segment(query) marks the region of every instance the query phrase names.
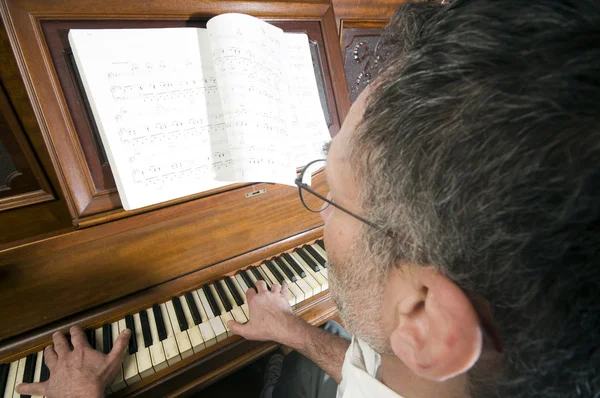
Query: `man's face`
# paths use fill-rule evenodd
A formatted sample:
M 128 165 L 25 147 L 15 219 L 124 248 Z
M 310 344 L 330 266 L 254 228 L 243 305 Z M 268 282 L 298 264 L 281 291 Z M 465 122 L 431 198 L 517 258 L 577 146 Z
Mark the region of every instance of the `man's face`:
M 364 340 L 379 352 L 390 352 L 388 337 L 384 331 L 382 300 L 384 287 L 385 267 L 377 263 L 369 256 L 363 232 L 365 226 L 362 222 L 332 206 L 328 206 L 321 214 L 325 222 L 324 235 L 330 264 L 329 273 L 330 290 L 345 326 L 349 331 Z M 332 142 L 328 155 L 327 178 L 330 189 L 330 200 L 356 214 L 361 215 L 358 203 L 360 189 L 349 160 L 349 141 L 363 116 L 367 91 L 366 89 L 353 105 L 339 133 Z

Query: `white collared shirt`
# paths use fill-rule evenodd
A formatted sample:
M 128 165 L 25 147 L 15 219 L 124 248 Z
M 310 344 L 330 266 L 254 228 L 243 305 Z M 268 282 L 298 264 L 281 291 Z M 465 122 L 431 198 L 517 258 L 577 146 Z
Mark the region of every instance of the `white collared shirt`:
M 369 398 L 373 397 L 382 398 L 403 398 L 383 384 L 378 378 L 379 369 L 381 365 L 381 356 L 370 347 L 363 341 L 353 336 L 351 344 L 346 353 L 342 371 L 342 380 L 337 391 L 337 398 Z

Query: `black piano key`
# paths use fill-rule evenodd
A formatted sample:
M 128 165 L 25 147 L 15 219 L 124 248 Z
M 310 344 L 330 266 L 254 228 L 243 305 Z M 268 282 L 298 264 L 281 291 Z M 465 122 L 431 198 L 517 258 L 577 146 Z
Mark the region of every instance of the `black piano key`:
M 218 316 L 222 314 L 217 304 L 216 300 L 211 291 L 208 285 L 206 285 L 202 287 L 202 288 L 209 303 L 209 305 L 214 315 L 214 316 Z
M 321 266 L 325 267 L 326 261 L 313 247 L 309 245 L 306 245 L 302 248 L 308 251 L 312 257 L 318 261 Z
M 148 316 L 146 310 L 143 310 L 139 312 L 140 319 L 140 323 L 142 328 L 142 332 L 145 348 L 150 347 L 153 343 L 151 331 Z
M 110 324 L 106 324 L 102 326 L 103 347 L 103 353 L 106 354 L 110 353 L 112 349 L 112 329 Z
M 156 324 L 159 340 L 162 341 L 166 339 L 167 337 L 167 333 L 166 329 L 162 315 L 161 309 L 159 305 L 155 304 L 152 308 L 154 315 L 154 317 Z
M 29 354 L 26 359 L 22 382 L 25 383 L 32 383 L 33 381 L 35 368 L 37 357 L 37 353 L 32 353 L 34 354 Z
M 91 347 L 91 348 L 96 349 L 95 330 L 91 329 L 86 331 L 86 335 L 88 342 Z
M 324 241 L 322 239 L 315 242 L 318 244 L 325 252 L 325 250 Z
M 244 270 L 239 273 L 246 284 L 249 288 L 253 288 L 257 293 L 257 289 L 254 283 L 250 277 L 247 274 L 245 270 Z
M 129 344 L 129 354 L 131 355 L 136 354 L 138 350 L 136 338 L 136 332 L 135 330 L 133 316 L 131 315 L 126 315 L 125 319 L 126 323 L 126 328 L 130 330 L 131 332 Z
M 224 290 L 220 282 L 218 281 L 217 281 L 213 284 L 218 295 L 223 306 L 227 312 L 231 311 L 233 308 L 232 303 L 230 303 Z
M 186 292 L 184 296 L 185 296 L 186 301 L 190 309 L 193 321 L 194 321 L 195 325 L 198 325 L 202 323 L 202 320 L 201 315 L 194 300 L 193 296 L 191 292 Z
M 318 264 L 313 261 L 307 253 L 300 248 L 298 248 L 294 250 L 306 263 L 313 271 L 318 272 L 320 269 Z
M 278 269 L 273 265 L 271 261 L 266 261 L 265 263 L 267 267 L 271 272 L 277 280 L 280 285 L 282 285 L 286 283 L 285 279 Z
M 297 264 L 296 260 L 292 258 L 292 256 L 287 253 L 284 253 L 283 256 L 289 265 L 291 265 L 296 274 L 302 278 L 305 278 L 306 276 L 304 269 Z
M 49 369 L 46 364 L 45 357 L 45 355 L 43 355 L 42 365 L 41 369 L 40 378 L 40 382 L 44 382 L 48 380 L 50 375 L 50 373 Z
M 287 277 L 291 282 L 295 282 L 297 279 L 296 275 L 292 271 L 280 258 L 275 257 L 274 259 L 277 264 L 281 270 L 285 273 Z
M 185 317 L 181 303 L 179 298 L 175 296 L 172 300 L 177 320 L 181 331 L 186 331 L 189 327 L 189 326 Z
M 230 277 L 225 277 L 224 279 L 227 286 L 234 300 L 238 306 L 243 306 L 244 302 L 233 282 Z
M 8 375 L 10 367 L 10 364 L 0 364 L 0 393 L 4 393 L 8 379 Z
M 262 280 L 266 283 L 268 291 L 269 290 L 271 290 L 270 284 L 268 280 L 266 280 L 260 272 L 258 268 L 259 267 L 251 267 L 251 271 L 257 280 Z

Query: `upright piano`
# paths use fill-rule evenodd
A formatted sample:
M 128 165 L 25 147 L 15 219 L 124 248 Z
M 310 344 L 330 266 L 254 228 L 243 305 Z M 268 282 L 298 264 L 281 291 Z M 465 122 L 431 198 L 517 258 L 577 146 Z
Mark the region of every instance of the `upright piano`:
M 133 211 L 123 210 L 112 173 L 80 85 L 66 36 L 71 28 L 202 27 L 211 16 L 226 12 L 240 12 L 260 17 L 288 31 L 308 33 L 323 111 L 332 137 L 338 132 L 351 102 L 367 84 L 377 61 L 372 54 L 378 35 L 396 4 L 391 1 L 369 2 L 338 1 L 335 5 L 326 0 L 261 2 L 255 1 L 183 1 L 0 0 L 2 23 L 0 30 L 0 281 L 0 397 L 13 397 L 14 383 L 43 380 L 49 377 L 42 351 L 55 331 L 66 331 L 75 324 L 85 329 L 90 345 L 107 353 L 120 331 L 127 327 L 134 331 L 121 371 L 107 392 L 113 396 L 182 396 L 197 391 L 275 349 L 273 342 L 251 342 L 232 335 L 225 326 L 231 318 L 242 322 L 249 317 L 244 292 L 261 278 L 269 284 L 286 282 L 290 287 L 289 301 L 296 313 L 312 324 L 321 324 L 335 316 L 336 310 L 328 292 L 327 257 L 320 216 L 303 209 L 296 188 L 273 184 L 237 184 Z

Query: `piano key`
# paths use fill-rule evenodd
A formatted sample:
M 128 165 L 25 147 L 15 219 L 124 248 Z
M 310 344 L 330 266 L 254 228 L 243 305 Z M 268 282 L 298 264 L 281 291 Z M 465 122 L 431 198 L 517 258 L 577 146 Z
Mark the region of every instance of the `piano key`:
M 234 320 L 234 319 L 231 313 L 229 312 L 224 312 L 218 317 L 220 317 L 223 324 L 225 328 L 227 337 L 231 336 L 232 335 L 228 326 L 227 325 L 229 321 Z
M 14 391 L 16 384 L 16 379 L 18 368 L 19 360 L 14 362 L 10 363 L 9 368 L 6 379 L 6 384 L 4 390 L 0 392 L 3 393 L 2 397 L 9 398 L 13 397 Z
M 95 339 L 95 349 L 100 352 L 104 352 L 103 348 L 104 344 L 103 337 L 103 328 L 101 327 L 102 328 L 95 329 L 94 333 Z
M 321 272 L 316 272 L 309 267 L 301 258 L 297 253 L 292 253 L 291 255 L 297 262 L 300 266 L 304 267 L 307 272 L 321 285 L 322 289 L 322 291 L 324 291 L 328 289 L 328 281 L 324 274 Z
M 183 315 L 183 311 L 180 299 L 178 297 L 174 297 L 171 301 L 172 301 L 173 306 L 180 331 L 185 331 L 187 330 L 189 326 L 186 319 L 184 313 Z
M 305 271 L 300 267 L 293 261 L 291 261 L 290 255 L 287 253 L 283 253 L 283 257 L 282 259 L 287 265 L 291 266 L 292 269 L 299 277 L 304 278 L 306 275 Z
M 193 354 L 192 346 L 188 335 L 185 331 L 181 331 L 175 312 L 172 300 L 165 303 L 169 317 L 169 319 L 181 357 L 182 359 L 187 357 Z
M 301 289 L 304 294 L 304 298 L 302 300 L 308 299 L 308 298 L 312 297 L 315 293 L 311 287 L 300 275 L 296 274 L 297 278 L 295 284 Z M 289 266 L 289 268 L 294 270 L 293 272 L 295 273 L 294 267 L 292 267 L 285 259 L 281 259 L 285 264 Z
M 44 382 L 48 380 L 50 375 L 50 373 L 49 369 L 46 364 L 45 358 L 44 354 L 42 360 L 42 365 L 40 377 L 40 382 Z
M 227 325 L 228 321 L 234 320 L 230 312 L 226 311 L 223 304 L 217 294 L 215 286 L 212 283 L 209 287 L 209 290 L 215 298 L 216 303 L 220 313 L 219 317 L 226 331 L 226 334 L 229 338 L 230 334 L 230 331 Z
M 131 334 L 128 348 L 130 356 L 136 353 L 137 351 L 137 342 L 135 336 L 135 331 L 134 327 L 133 316 L 131 315 L 126 315 L 125 320 L 126 327 L 131 331 Z
M 269 291 L 271 290 L 270 285 L 271 285 L 270 281 L 265 279 L 265 278 L 259 271 L 258 267 L 249 267 L 250 270 L 256 279 L 256 281 L 261 280 L 263 280 L 266 284 L 267 288 Z
M 248 288 L 251 288 L 255 290 L 256 293 L 257 291 L 257 289 L 255 285 L 254 286 L 254 281 L 250 278 L 248 273 L 244 270 L 243 270 L 239 272 L 239 274 L 244 281 Z
M 216 301 L 215 297 L 213 295 L 209 286 L 210 285 L 206 285 L 202 287 L 202 289 L 208 301 L 208 303 L 211 309 L 213 316 L 217 317 L 221 313 Z
M 268 286 L 274 284 L 279 284 L 277 280 L 274 276 L 263 263 L 263 264 L 260 265 L 254 268 L 261 277 L 267 284 Z
M 277 270 L 272 262 L 273 261 L 266 261 L 265 263 L 267 267 L 271 272 L 277 280 L 279 285 L 283 285 L 285 282 L 286 284 L 285 279 L 281 273 Z
M 139 313 L 133 315 L 136 338 L 136 342 L 138 350 L 135 354 L 139 374 L 142 379 L 147 377 L 153 374 L 154 372 L 150 355 L 149 349 L 145 347 L 140 317 Z
M 2 397 L 4 396 L 4 392 L 6 388 L 6 386 L 8 382 L 8 377 L 10 368 L 10 364 L 0 364 L 0 393 L 2 393 Z
M 119 369 L 115 378 L 110 386 L 111 392 L 115 392 L 124 388 L 128 385 L 125 382 L 124 377 L 123 366 L 121 365 Z M 113 347 L 120 333 L 119 328 L 118 322 L 113 322 L 115 323 L 110 324 L 111 328 L 112 343 Z
M 325 248 L 323 239 L 319 239 L 321 240 L 317 240 L 316 243 L 321 247 L 324 252 L 325 250 Z
M 238 274 L 234 275 L 235 280 L 239 283 L 238 284 L 243 291 L 244 295 L 243 293 L 242 297 L 245 303 L 247 302 L 246 291 L 250 290 L 249 289 L 249 286 L 248 286 L 243 278 L 239 272 Z
M 213 285 L 218 296 L 224 308 L 227 312 L 231 311 L 233 307 L 231 302 L 229 302 L 222 285 L 220 281 L 216 281 L 211 285 Z
M 143 339 L 145 349 L 153 345 L 153 341 L 150 329 L 150 325 L 148 319 L 148 314 L 146 310 L 143 310 L 139 312 L 139 313 Z
M 195 304 L 199 312 L 201 319 L 204 321 L 198 325 L 204 340 L 204 343 L 207 348 L 213 345 L 217 342 L 215 333 L 208 319 L 208 315 L 205 311 L 197 291 L 192 291 L 192 296 Z
M 309 246 L 311 246 L 325 261 L 324 267 L 326 267 L 328 266 L 327 261 L 328 263 L 328 257 L 325 249 L 320 246 L 321 245 L 315 244 L 313 244 Z
M 154 305 L 152 310 L 147 310 L 148 320 L 151 336 L 153 343 L 149 348 L 153 367 L 156 372 L 166 368 L 168 365 L 167 360 L 165 354 L 164 347 L 159 337 L 158 329 L 155 317 Z M 156 307 L 160 315 L 160 308 L 156 306 Z M 115 388 L 110 387 L 115 391 Z
M 186 319 L 187 324 L 191 326 L 187 330 L 187 331 L 194 353 L 197 353 L 204 349 L 205 347 L 203 338 L 199 328 L 194 324 L 189 306 L 187 302 L 180 296 L 180 302 L 182 307 L 183 313 Z
M 43 361 L 43 351 L 41 351 L 36 354 L 36 360 L 35 365 L 34 374 L 32 382 L 37 383 L 41 381 L 41 372 Z M 43 396 L 39 395 L 32 395 L 31 398 L 43 398 Z M 1 387 L 0 391 L 2 391 Z
M 320 268 L 316 261 L 314 261 L 310 255 L 305 251 L 301 248 L 297 248 L 293 250 L 296 253 L 310 266 L 313 271 L 317 272 L 321 269 Z
M 94 329 L 90 329 L 86 331 L 86 335 L 88 342 L 91 347 L 91 348 L 96 349 L 95 345 L 95 331 Z
M 106 324 L 102 326 L 102 339 L 103 343 L 102 347 L 102 351 L 104 354 L 108 354 L 112 348 L 112 333 L 110 324 Z
M 178 347 L 174 332 L 172 328 L 166 304 L 162 304 L 158 305 L 159 309 L 160 317 L 162 318 L 165 331 L 166 338 L 162 340 L 162 344 L 164 349 L 166 359 L 169 366 L 174 364 L 181 360 L 181 358 Z
M 22 382 L 25 383 L 31 383 L 33 382 L 33 378 L 35 367 L 35 363 L 37 356 L 37 354 L 33 353 L 34 354 L 29 354 L 26 358 L 24 372 Z
M 306 245 L 302 247 L 307 251 L 309 255 L 313 257 L 313 259 L 317 261 L 322 267 L 326 268 L 327 266 L 326 261 L 327 263 L 326 257 L 324 257 L 320 254 L 319 254 L 317 250 L 318 250 L 316 246 L 308 245 Z
M 278 283 L 277 279 L 268 267 L 263 263 L 260 267 L 262 271 L 263 275 L 264 275 L 269 279 L 271 280 L 273 284 L 277 284 Z M 290 304 L 290 306 L 293 306 L 296 301 L 296 299 L 293 293 L 291 292 L 296 288 L 289 289 L 289 286 L 284 279 L 282 284 L 281 284 L 283 287 L 283 284 L 288 285 L 287 296 L 288 301 Z
M 202 319 L 198 309 L 194 301 L 194 300 L 193 296 L 191 292 L 186 292 L 184 295 L 192 316 L 194 324 L 198 325 L 202 323 Z
M 249 312 L 249 310 L 246 297 L 244 291 L 245 291 L 243 286 L 242 285 L 243 282 L 245 287 L 246 286 L 242 279 L 240 275 L 236 275 L 232 277 L 231 278 L 232 284 L 238 292 L 243 302 L 241 306 L 242 309 L 248 320 L 250 319 Z M 247 291 L 247 286 L 246 289 Z
M 225 283 L 231 294 L 235 302 L 238 306 L 242 306 L 244 303 L 244 301 L 241 296 L 237 289 L 234 285 L 234 279 L 230 276 L 228 276 L 224 278 Z
M 129 354 L 130 350 L 124 355 L 123 364 L 123 370 L 124 380 L 128 386 L 142 379 L 141 378 L 138 372 L 137 362 L 135 354 Z M 119 331 L 120 333 L 127 329 L 128 329 L 132 332 L 130 340 L 130 345 L 132 340 L 135 341 L 135 335 L 133 327 L 133 316 L 127 315 L 125 319 L 118 320 Z M 127 317 L 131 317 L 131 326 L 129 326 L 127 320 L 126 322 Z M 129 348 L 131 349 L 131 345 Z
M 17 385 L 22 383 L 25 370 L 26 358 L 23 358 L 18 361 L 18 367 L 16 375 L 14 387 L 13 386 L 12 397 L 15 398 L 20 398 L 21 396 L 13 389 Z
M 287 274 L 282 271 L 277 262 L 274 263 L 274 265 L 277 270 L 284 275 L 285 281 L 288 286 L 288 290 L 292 293 L 293 297 L 293 303 L 291 300 L 289 305 L 293 306 L 298 304 L 304 300 L 304 292 L 293 282 L 288 278 Z M 288 297 L 289 301 L 291 297 Z
M 286 266 L 283 262 L 281 258 L 277 257 L 274 258 L 274 259 L 279 271 L 283 273 L 283 274 L 286 278 L 286 282 L 288 280 L 291 282 L 295 282 L 297 278 L 293 271 Z
M 312 275 L 307 269 L 297 262 L 293 256 L 289 255 L 285 259 L 289 264 L 293 263 L 295 268 L 299 268 L 304 271 L 305 275 L 302 279 L 310 286 L 313 292 L 313 296 L 319 293 L 323 290 L 321 284 L 316 281 Z
M 167 332 L 165 326 L 164 320 L 161 311 L 160 306 L 156 304 L 154 304 L 152 308 L 153 318 L 154 318 L 157 331 L 157 336 L 160 342 L 167 338 Z
M 238 306 L 235 302 L 231 293 L 227 288 L 224 279 L 216 282 L 222 285 L 222 288 L 226 296 L 227 300 L 232 303 L 232 308 L 230 312 L 234 319 L 236 321 L 240 323 L 245 323 L 249 320 L 244 313 L 240 306 Z
M 200 299 L 203 309 L 205 312 L 209 321 L 211 327 L 214 332 L 216 341 L 218 342 L 224 340 L 227 336 L 227 332 L 220 317 L 214 315 L 210 306 L 207 298 L 203 289 L 199 289 L 196 291 Z

